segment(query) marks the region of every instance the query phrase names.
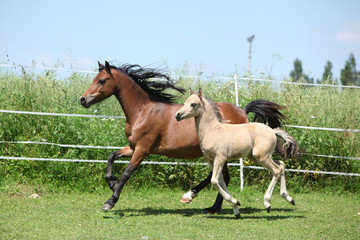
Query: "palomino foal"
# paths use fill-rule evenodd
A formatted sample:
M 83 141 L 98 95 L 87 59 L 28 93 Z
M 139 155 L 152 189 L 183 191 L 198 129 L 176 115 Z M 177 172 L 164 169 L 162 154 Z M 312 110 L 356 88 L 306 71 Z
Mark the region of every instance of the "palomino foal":
M 223 123 L 223 120 L 218 113 L 218 110 L 213 103 L 203 96 L 200 88 L 197 94 L 192 94 L 185 102 L 183 107 L 176 112 L 175 116 L 178 121 L 195 116 L 195 125 L 201 149 L 204 155 L 208 161 L 213 173 L 211 180 L 212 185 L 215 187 L 225 200 L 229 202 L 233 208 L 236 218 L 240 218 L 240 213 L 238 207 L 240 205 L 239 201 L 230 194 L 226 186 L 222 173 L 223 166 L 227 160 L 238 159 L 242 157 L 248 157 L 271 171 L 273 177 L 264 197 L 264 206 L 269 213 L 271 209 L 270 201 L 273 189 L 280 178 L 280 195 L 293 205 L 295 205 L 294 199 L 290 197 L 286 189 L 285 174 L 284 170 L 285 164 L 281 161 L 272 160 L 272 154 L 275 150 L 283 156 L 293 158 L 297 155 L 297 144 L 294 138 L 280 128 L 273 129 L 264 124 L 259 123 L 237 124 L 236 125 Z

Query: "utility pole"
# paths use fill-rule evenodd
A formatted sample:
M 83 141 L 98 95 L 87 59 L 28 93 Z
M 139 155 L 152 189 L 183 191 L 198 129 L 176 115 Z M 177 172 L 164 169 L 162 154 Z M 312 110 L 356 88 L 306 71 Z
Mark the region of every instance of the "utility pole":
M 248 43 L 249 43 L 248 58 L 248 73 L 250 76 L 251 70 L 251 47 L 252 41 L 253 41 L 255 36 L 253 35 L 255 34 L 251 35 L 251 36 L 247 38 Z

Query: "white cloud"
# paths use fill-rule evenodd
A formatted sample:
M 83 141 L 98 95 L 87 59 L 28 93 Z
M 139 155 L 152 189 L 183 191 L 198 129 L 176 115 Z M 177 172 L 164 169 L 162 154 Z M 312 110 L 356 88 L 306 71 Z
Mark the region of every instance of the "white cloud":
M 335 39 L 336 42 L 356 43 L 360 44 L 360 20 L 356 21 L 350 22 L 346 22 L 342 29 L 341 30 L 337 32 Z

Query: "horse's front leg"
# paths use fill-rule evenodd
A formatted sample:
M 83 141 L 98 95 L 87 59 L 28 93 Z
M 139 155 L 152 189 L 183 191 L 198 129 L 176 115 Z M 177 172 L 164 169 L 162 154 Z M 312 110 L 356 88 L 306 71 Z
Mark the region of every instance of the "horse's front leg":
M 124 185 L 143 160 L 150 153 L 149 152 L 139 148 L 136 148 L 133 154 L 129 164 L 124 171 L 120 179 L 119 183 L 115 183 L 113 187 L 113 193 L 111 197 L 106 201 L 101 209 L 104 210 L 111 210 L 114 206 L 118 200 L 119 198 Z
M 111 153 L 109 157 L 108 156 L 108 160 L 106 172 L 106 180 L 110 188 L 110 189 L 114 191 L 114 187 L 117 183 L 117 178 L 114 176 L 113 171 L 113 164 L 116 159 L 124 157 L 132 157 L 133 153 L 133 150 L 129 147 L 131 146 L 128 146 L 122 149 Z

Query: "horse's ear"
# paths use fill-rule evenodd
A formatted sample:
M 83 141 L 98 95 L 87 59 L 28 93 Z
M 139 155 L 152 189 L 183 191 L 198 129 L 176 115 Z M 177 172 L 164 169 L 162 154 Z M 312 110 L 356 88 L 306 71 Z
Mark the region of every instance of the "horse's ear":
M 203 93 L 201 88 L 199 88 L 198 93 L 198 97 L 201 99 L 203 97 Z
M 194 92 L 190 87 L 189 90 L 190 95 L 193 95 L 194 93 Z
M 99 72 L 104 68 L 104 64 L 103 66 L 98 60 Z
M 111 68 L 109 62 L 105 61 L 105 69 L 108 74 L 111 75 Z

